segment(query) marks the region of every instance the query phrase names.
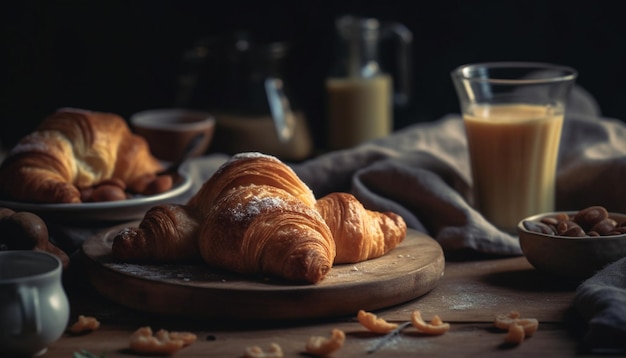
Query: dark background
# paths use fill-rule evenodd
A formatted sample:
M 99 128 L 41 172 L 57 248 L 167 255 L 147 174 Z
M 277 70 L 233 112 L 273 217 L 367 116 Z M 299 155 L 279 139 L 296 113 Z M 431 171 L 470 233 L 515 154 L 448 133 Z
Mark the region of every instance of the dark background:
M 176 1 L 20 1 L 2 5 L 2 69 L 0 105 L 0 144 L 8 148 L 56 108 L 69 106 L 117 113 L 127 118 L 136 111 L 176 105 L 177 79 L 181 71 L 182 53 L 200 38 L 245 30 L 264 40 L 289 41 L 292 45 L 286 75 L 293 96 L 308 118 L 318 146 L 324 146 L 324 78 L 329 72 L 334 54 L 334 19 L 341 15 L 350 14 L 375 17 L 384 21 L 396 21 L 405 24 L 414 34 L 412 68 L 413 92 L 410 105 L 397 111 L 395 126 L 400 128 L 413 123 L 433 120 L 459 109 L 448 72 L 461 64 L 480 61 L 523 60 L 559 63 L 575 67 L 579 72 L 578 83 L 596 97 L 604 116 L 626 119 L 626 21 L 619 1 L 555 1 L 545 0 L 511 1 L 502 0 L 458 1 L 443 0 L 415 1 L 380 0 L 376 1 Z

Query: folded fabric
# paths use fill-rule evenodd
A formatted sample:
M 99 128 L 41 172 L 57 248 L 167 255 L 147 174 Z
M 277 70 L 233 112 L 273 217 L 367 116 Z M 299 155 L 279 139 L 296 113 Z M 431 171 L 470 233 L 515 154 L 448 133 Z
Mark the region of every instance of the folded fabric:
M 577 289 L 574 301 L 574 306 L 587 323 L 587 328 L 583 339 L 584 347 L 591 351 L 601 353 L 626 353 L 626 257 L 606 267 L 582 283 Z
M 303 181 L 310 187 L 318 198 L 334 191 L 351 192 L 371 210 L 393 211 L 403 216 L 409 227 L 425 233 L 436 239 L 446 251 L 473 251 L 479 253 L 499 255 L 522 255 L 517 237 L 499 230 L 486 220 L 472 206 L 472 184 L 467 145 L 462 118 L 456 113 L 431 122 L 416 123 L 379 140 L 372 141 L 351 149 L 327 153 L 302 163 L 290 164 Z M 626 193 L 621 181 L 626 175 L 626 124 L 618 120 L 601 117 L 598 105 L 593 97 L 582 88 L 575 87 L 570 97 L 561 140 L 557 177 L 556 206 L 557 210 L 578 210 L 591 205 L 604 205 L 608 210 L 626 212 L 626 203 L 622 199 Z M 212 155 L 191 161 L 185 168 L 197 186 L 201 185 L 227 157 Z
M 312 189 L 318 197 L 334 191 L 347 191 L 352 193 L 370 209 L 395 211 L 404 217 L 409 227 L 426 233 L 437 240 L 446 251 L 469 249 L 480 253 L 500 255 L 520 255 L 521 251 L 517 237 L 500 231 L 482 217 L 472 206 L 472 188 L 467 146 L 462 118 L 453 113 L 437 121 L 413 125 L 384 138 L 347 150 L 328 153 L 303 163 L 293 165 L 294 170 Z M 622 183 L 626 173 L 626 125 L 621 121 L 577 113 L 566 115 L 562 134 L 557 177 L 557 199 L 556 206 L 558 210 L 578 210 L 591 205 L 602 205 L 612 211 L 626 212 L 626 203 L 623 199 L 626 189 Z
M 463 124 L 459 116 L 451 115 L 433 122 L 418 124 L 398 132 L 389 137 L 348 150 L 329 153 L 293 167 L 296 172 L 312 189 L 318 198 L 334 191 L 350 191 L 370 209 L 382 211 L 393 211 L 403 216 L 409 227 L 426 233 L 437 239 L 445 250 L 454 250 L 468 248 L 485 253 L 515 255 L 521 252 L 516 238 L 498 230 L 469 205 L 471 194 L 469 161 L 466 146 Z
M 318 198 L 334 191 L 351 192 L 371 210 L 393 211 L 403 216 L 409 227 L 425 233 L 436 239 L 446 251 L 470 251 L 492 255 L 522 255 L 517 236 L 500 231 L 487 221 L 472 206 L 472 187 L 467 146 L 462 119 L 458 114 L 451 114 L 435 121 L 419 123 L 396 132 L 389 136 L 351 149 L 327 153 L 301 163 L 288 163 Z M 557 210 L 576 210 L 593 205 L 604 205 L 608 210 L 626 212 L 626 203 L 622 200 L 626 189 L 622 184 L 622 178 L 626 177 L 626 124 L 618 120 L 599 117 L 589 97 L 579 96 L 577 103 L 583 105 L 566 115 L 561 141 L 557 179 Z M 193 194 L 229 156 L 215 154 L 190 160 L 181 169 L 192 178 L 194 186 L 188 195 Z

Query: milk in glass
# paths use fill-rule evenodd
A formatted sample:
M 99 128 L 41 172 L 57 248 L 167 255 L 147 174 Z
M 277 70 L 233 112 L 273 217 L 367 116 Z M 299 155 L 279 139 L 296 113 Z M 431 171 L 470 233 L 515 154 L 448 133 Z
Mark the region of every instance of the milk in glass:
M 563 109 L 549 106 L 518 103 L 497 105 L 474 105 L 464 116 L 464 120 L 469 149 L 476 203 L 480 212 L 496 226 L 506 231 L 513 232 L 521 219 L 534 214 L 554 210 L 555 192 L 555 178 L 557 166 L 558 151 L 563 121 Z

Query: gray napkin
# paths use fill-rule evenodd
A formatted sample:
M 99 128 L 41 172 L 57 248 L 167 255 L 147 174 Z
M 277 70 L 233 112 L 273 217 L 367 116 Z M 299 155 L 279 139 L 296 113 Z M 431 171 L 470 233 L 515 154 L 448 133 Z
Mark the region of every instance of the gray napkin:
M 583 341 L 585 348 L 595 352 L 614 353 L 626 353 L 626 258 L 622 258 L 597 273 L 582 283 L 577 289 L 574 302 L 575 307 L 587 324 L 587 329 Z
M 471 179 L 463 123 L 458 115 L 450 115 L 436 121 L 418 124 L 397 132 L 390 136 L 352 149 L 329 153 L 293 167 L 296 172 L 311 188 L 318 198 L 334 191 L 345 191 L 353 193 L 368 209 L 382 211 L 393 211 L 401 215 L 410 227 L 425 233 L 436 239 L 445 250 L 471 249 L 479 252 L 491 254 L 519 255 L 521 251 L 516 238 L 498 230 L 471 207 Z
M 391 210 L 403 215 L 409 227 L 423 232 L 436 239 L 446 251 L 465 250 L 494 255 L 518 255 L 522 253 L 516 237 L 500 231 L 488 222 L 472 207 L 471 180 L 463 123 L 459 115 L 449 115 L 436 121 L 416 124 L 387 137 L 352 149 L 328 153 L 303 163 L 292 165 L 297 174 L 311 187 L 317 197 L 336 191 L 347 191 L 352 193 L 370 209 L 382 211 Z M 567 112 L 562 135 L 557 176 L 557 210 L 578 210 L 591 205 L 602 205 L 612 211 L 626 212 L 626 187 L 622 184 L 626 174 L 626 124 L 620 121 L 591 114 Z
M 522 255 L 517 237 L 500 231 L 483 218 L 472 206 L 472 185 L 463 122 L 458 114 L 451 114 L 435 121 L 419 123 L 396 132 L 389 136 L 348 150 L 330 152 L 301 163 L 288 163 L 318 198 L 334 191 L 352 192 L 370 210 L 393 211 L 403 216 L 409 227 L 425 233 L 437 240 L 448 253 L 468 251 L 491 255 Z M 572 93 L 564 125 L 559 157 L 559 166 L 557 176 L 557 210 L 576 210 L 593 205 L 604 205 L 608 210 L 626 212 L 626 187 L 621 183 L 626 175 L 626 123 L 617 120 L 601 117 L 595 99 L 578 86 Z M 184 202 L 199 189 L 202 185 L 229 156 L 221 154 L 213 154 L 205 157 L 190 159 L 180 170 L 192 179 L 193 186 L 186 197 L 180 198 L 179 202 Z M 79 239 L 89 236 L 84 232 L 74 232 Z

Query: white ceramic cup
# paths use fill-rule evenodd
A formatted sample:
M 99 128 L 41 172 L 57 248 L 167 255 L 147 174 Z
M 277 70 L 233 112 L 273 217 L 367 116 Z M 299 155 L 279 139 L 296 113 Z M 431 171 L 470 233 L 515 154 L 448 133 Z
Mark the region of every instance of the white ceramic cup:
M 62 270 L 62 263 L 58 258 L 48 253 L 30 250 L 0 251 L 0 345 L 3 354 L 13 357 L 30 357 L 44 354 L 47 350 L 48 345 L 60 338 L 67 326 L 69 317 L 69 303 L 61 282 Z

